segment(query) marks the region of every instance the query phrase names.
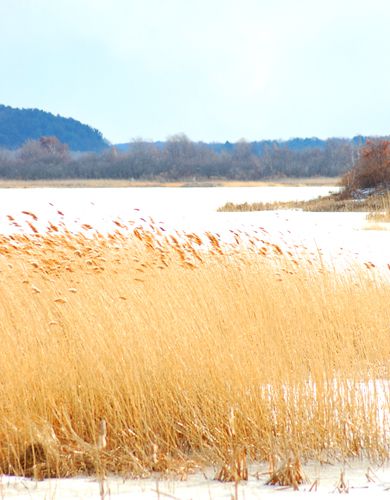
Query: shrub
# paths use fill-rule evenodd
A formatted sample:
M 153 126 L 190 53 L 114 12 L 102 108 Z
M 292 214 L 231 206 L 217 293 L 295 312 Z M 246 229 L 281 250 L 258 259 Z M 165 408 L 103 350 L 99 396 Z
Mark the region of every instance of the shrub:
M 346 193 L 350 194 L 358 189 L 373 188 L 381 187 L 386 188 L 390 188 L 390 141 L 386 140 L 379 140 L 375 141 L 369 141 L 360 151 L 359 157 L 352 169 L 345 174 L 342 180 Z

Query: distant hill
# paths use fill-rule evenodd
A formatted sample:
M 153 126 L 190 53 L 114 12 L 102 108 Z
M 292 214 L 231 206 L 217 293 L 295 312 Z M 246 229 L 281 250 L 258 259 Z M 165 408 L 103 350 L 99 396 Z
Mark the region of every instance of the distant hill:
M 30 139 L 37 139 L 43 136 L 55 136 L 63 143 L 67 144 L 72 151 L 101 151 L 108 147 L 108 143 L 104 138 L 100 131 L 71 118 L 67 118 L 37 109 L 23 109 L 8 107 L 10 106 L 0 105 L 0 148 L 14 149 L 18 148 L 25 142 Z

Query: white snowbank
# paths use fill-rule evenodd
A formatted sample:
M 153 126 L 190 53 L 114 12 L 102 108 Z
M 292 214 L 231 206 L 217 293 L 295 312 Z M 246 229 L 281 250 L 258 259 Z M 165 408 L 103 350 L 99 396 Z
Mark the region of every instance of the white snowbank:
M 390 494 L 390 467 L 370 467 L 365 461 L 342 464 L 320 465 L 312 463 L 305 465 L 303 469 L 308 478 L 307 484 L 301 485 L 297 493 L 291 489 L 265 485 L 267 477 L 267 465 L 251 465 L 249 481 L 237 484 L 238 499 L 248 500 L 268 498 L 278 500 L 285 498 L 308 498 L 309 491 L 312 486 L 309 497 L 319 500 L 330 497 L 332 493 L 339 494 L 337 487 L 341 471 L 345 470 L 345 481 L 348 485 L 349 499 L 388 499 Z M 169 479 L 162 479 L 157 476 L 149 479 L 129 480 L 110 476 L 104 483 L 106 498 L 117 500 L 133 499 L 152 500 L 160 499 L 201 500 L 231 499 L 235 492 L 235 485 L 231 483 L 221 483 L 212 479 L 217 471 L 208 469 L 190 476 L 184 481 Z M 0 498 L 35 499 L 56 499 L 60 500 L 77 499 L 101 499 L 99 483 L 92 478 L 52 479 L 39 482 L 15 477 L 3 476 L 0 483 Z

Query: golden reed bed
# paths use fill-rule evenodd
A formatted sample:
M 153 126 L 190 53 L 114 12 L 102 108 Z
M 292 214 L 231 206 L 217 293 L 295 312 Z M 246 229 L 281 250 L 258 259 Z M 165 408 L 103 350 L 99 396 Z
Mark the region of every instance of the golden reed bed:
M 234 243 L 224 245 L 215 234 L 169 235 L 153 223 L 135 229 L 115 220 L 117 231 L 103 236 L 86 224 L 78 235 L 52 224 L 44 235 L 35 228 L 35 215 L 25 211 L 32 233 L 0 236 L 0 369 L 0 465 L 2 473 L 21 474 L 37 477 L 62 476 L 107 471 L 143 477 L 153 471 L 172 471 L 182 476 L 201 464 L 221 464 L 220 478 L 228 478 L 236 459 L 242 468 L 246 460 L 274 460 L 295 457 L 323 460 L 365 455 L 375 461 L 388 458 L 390 326 L 390 285 L 368 266 L 352 274 L 337 275 L 312 262 L 311 257 L 296 258 L 294 251 L 282 249 L 258 233 L 244 246 L 239 232 L 233 234 Z

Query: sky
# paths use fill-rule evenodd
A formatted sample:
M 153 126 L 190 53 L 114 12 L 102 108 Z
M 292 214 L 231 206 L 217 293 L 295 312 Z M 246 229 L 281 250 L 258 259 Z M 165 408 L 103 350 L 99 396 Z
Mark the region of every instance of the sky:
M 36 108 L 79 120 L 96 128 L 112 143 L 128 142 L 137 138 L 148 140 L 164 140 L 175 133 L 183 133 L 195 141 L 286 139 L 297 137 L 350 137 L 354 135 L 390 135 L 390 0 L 0 0 L 0 103 L 15 107 Z

